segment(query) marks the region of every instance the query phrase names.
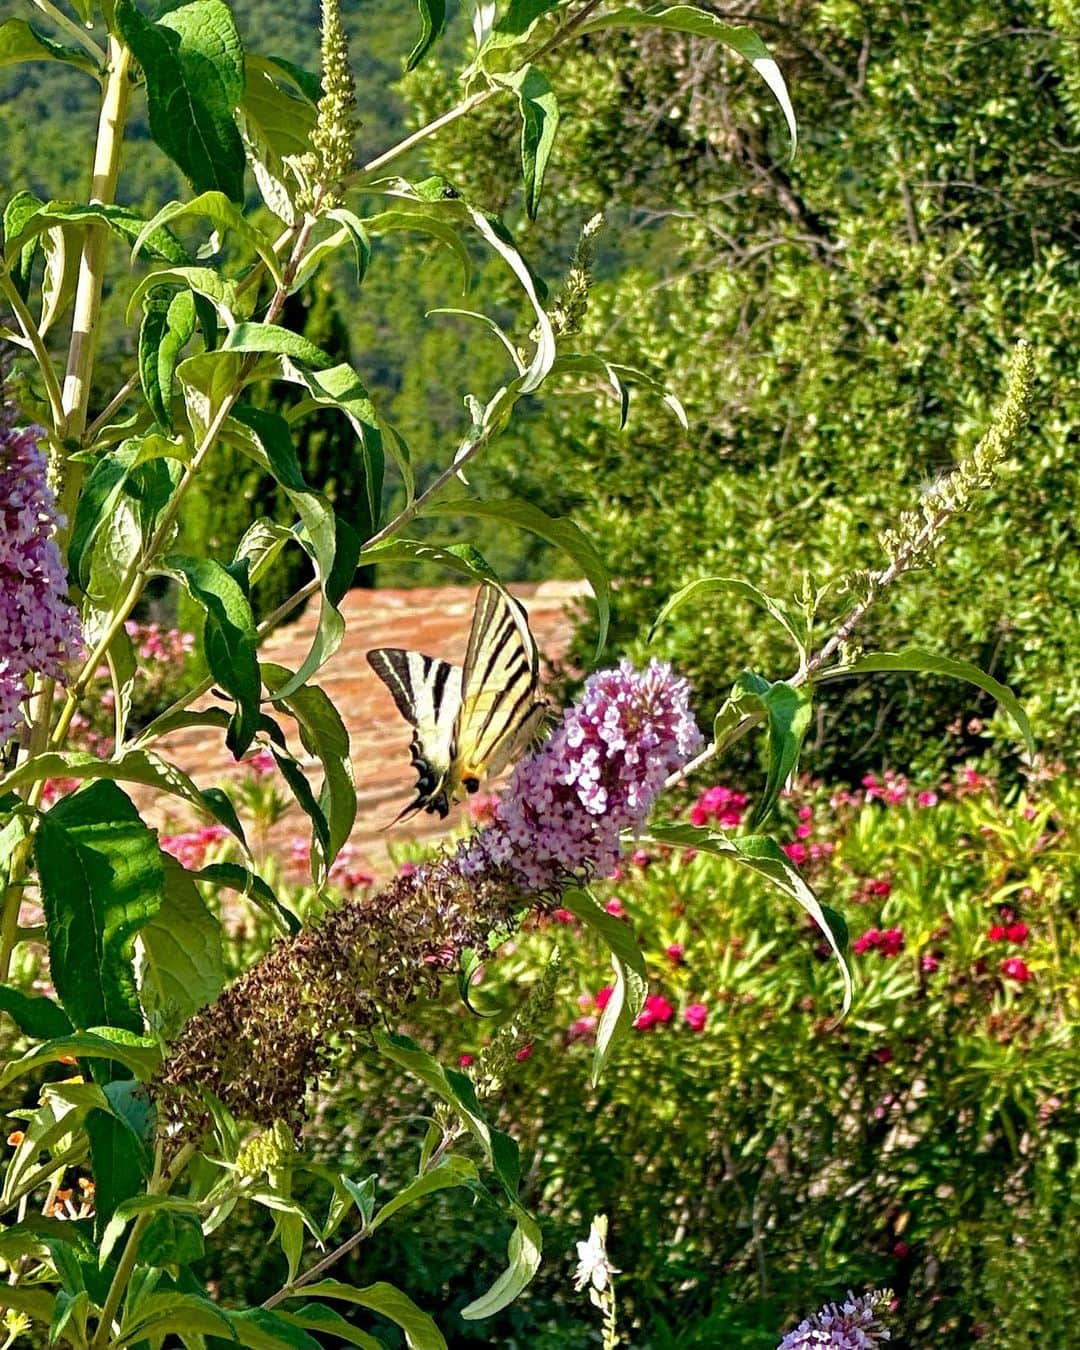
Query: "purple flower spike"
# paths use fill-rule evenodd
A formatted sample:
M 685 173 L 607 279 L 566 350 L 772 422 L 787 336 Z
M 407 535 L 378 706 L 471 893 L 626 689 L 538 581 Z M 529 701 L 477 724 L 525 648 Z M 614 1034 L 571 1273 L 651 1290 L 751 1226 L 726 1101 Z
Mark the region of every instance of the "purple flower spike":
M 51 532 L 61 523 L 46 478 L 46 459 L 38 448 L 39 431 L 35 428 L 18 430 L 11 427 L 9 410 L 0 411 L 0 748 L 8 742 L 22 721 L 22 705 L 27 693 L 27 678 L 31 673 L 46 678 L 63 679 L 63 664 L 81 653 L 82 641 L 78 616 L 66 597 L 67 581 L 60 553 Z
M 599 672 L 588 680 L 581 700 L 564 713 L 562 724 L 538 752 L 519 763 L 489 827 L 461 846 L 457 860 L 461 873 L 472 878 L 507 871 L 526 891 L 553 894 L 575 879 L 610 873 L 619 857 L 621 832 L 641 829 L 668 775 L 688 761 L 702 747 L 702 737 L 689 708 L 689 685 L 656 660 L 642 673 L 624 659 L 618 669 Z
M 874 1291 L 857 1297 L 850 1293 L 842 1305 L 828 1304 L 783 1337 L 777 1350 L 874 1350 L 892 1338 L 880 1318 L 880 1313 L 891 1304 L 891 1291 Z

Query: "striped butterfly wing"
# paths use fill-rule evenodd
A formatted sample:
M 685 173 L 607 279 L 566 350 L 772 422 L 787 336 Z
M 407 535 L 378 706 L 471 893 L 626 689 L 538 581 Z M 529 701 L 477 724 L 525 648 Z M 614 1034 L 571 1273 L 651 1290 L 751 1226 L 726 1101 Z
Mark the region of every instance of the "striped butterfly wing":
M 455 785 L 451 776 L 455 726 L 461 705 L 462 689 L 462 670 L 458 667 L 415 651 L 393 648 L 381 648 L 367 652 L 368 662 L 390 691 L 401 714 L 414 728 L 410 756 L 418 775 L 417 796 L 397 817 L 395 823 L 423 810 L 446 817 Z
M 461 706 L 457 716 L 452 748 L 452 786 L 461 785 L 473 792 L 485 778 L 498 774 L 536 734 L 547 707 L 538 697 L 539 656 L 522 604 L 495 585 L 484 584 L 477 599 L 462 678 Z

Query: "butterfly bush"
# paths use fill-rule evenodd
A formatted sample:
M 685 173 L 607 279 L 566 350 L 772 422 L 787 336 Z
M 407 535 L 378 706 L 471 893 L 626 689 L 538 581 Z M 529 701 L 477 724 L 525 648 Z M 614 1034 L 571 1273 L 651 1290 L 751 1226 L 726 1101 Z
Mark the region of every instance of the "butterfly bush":
M 33 672 L 43 678 L 64 679 L 64 664 L 79 654 L 82 644 L 77 613 L 66 598 L 67 580 L 53 532 L 62 523 L 46 480 L 47 462 L 38 445 L 38 428 L 14 429 L 9 411 L 0 412 L 0 748 L 10 740 L 22 722 L 22 704 L 28 692 L 27 677 Z
M 570 879 L 588 874 L 609 875 L 618 860 L 622 832 L 640 830 L 667 777 L 699 751 L 703 740 L 689 707 L 689 683 L 674 676 L 669 666 L 654 660 L 642 674 L 624 659 L 617 669 L 599 672 L 588 680 L 581 701 L 565 711 L 561 725 L 540 750 L 520 763 L 495 811 L 493 823 L 465 845 L 458 855 L 463 874 L 473 877 L 506 867 L 529 892 L 557 892 Z
M 454 850 L 400 874 L 375 894 L 351 897 L 316 927 L 275 945 L 267 956 L 187 1024 L 158 1085 L 174 1118 L 197 1116 L 200 1089 L 209 1089 L 239 1116 L 260 1123 L 303 1120 L 306 1086 L 331 1066 L 335 1040 L 390 1023 L 419 995 L 436 993 L 443 975 L 459 966 L 464 949 L 484 950 L 492 937 L 511 931 L 522 910 L 533 904 L 553 908 L 562 889 L 592 875 L 610 873 L 617 859 L 621 832 L 640 830 L 668 776 L 687 762 L 702 744 L 689 705 L 689 686 L 657 661 L 640 673 L 626 660 L 617 669 L 596 673 L 546 744 L 519 765 L 490 823 Z
M 881 1319 L 881 1313 L 891 1304 L 892 1296 L 889 1291 L 875 1291 L 858 1297 L 850 1293 L 842 1305 L 828 1304 L 805 1320 L 796 1328 L 783 1337 L 777 1350 L 825 1350 L 873 1350 L 891 1339 L 890 1332 Z

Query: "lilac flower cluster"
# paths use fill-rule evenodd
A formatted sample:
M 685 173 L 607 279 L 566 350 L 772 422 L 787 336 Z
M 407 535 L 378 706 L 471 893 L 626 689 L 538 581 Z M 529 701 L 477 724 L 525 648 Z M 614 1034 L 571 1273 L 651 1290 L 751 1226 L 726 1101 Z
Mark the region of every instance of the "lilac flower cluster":
M 703 743 L 689 706 L 689 685 L 656 660 L 642 673 L 625 660 L 616 669 L 599 672 L 588 680 L 582 698 L 564 713 L 562 723 L 542 748 L 519 764 L 495 812 L 493 823 L 462 846 L 456 862 L 468 878 L 507 870 L 522 887 L 532 893 L 555 893 L 574 878 L 610 874 L 619 857 L 621 832 L 641 829 L 668 775 L 688 761 Z
M 76 657 L 83 648 L 78 616 L 66 597 L 67 582 L 60 552 L 51 532 L 60 523 L 46 478 L 46 461 L 38 446 L 38 429 L 15 429 L 9 425 L 9 415 L 0 419 L 0 747 L 7 743 L 22 720 L 22 703 L 27 693 L 27 678 L 32 672 L 47 678 L 63 679 L 63 663 Z
M 891 1303 L 891 1291 L 875 1291 L 858 1297 L 849 1293 L 843 1304 L 828 1304 L 783 1337 L 777 1350 L 820 1350 L 827 1347 L 833 1350 L 872 1350 L 891 1339 L 890 1332 L 881 1320 L 880 1313 Z

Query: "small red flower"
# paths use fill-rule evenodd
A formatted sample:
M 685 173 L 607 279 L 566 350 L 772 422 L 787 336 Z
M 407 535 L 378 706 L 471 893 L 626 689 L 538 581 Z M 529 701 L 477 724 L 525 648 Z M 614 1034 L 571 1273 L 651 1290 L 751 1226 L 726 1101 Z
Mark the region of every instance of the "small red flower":
M 576 923 L 576 918 L 572 912 L 564 908 L 559 908 L 554 911 L 553 916 L 556 921 L 565 925 L 572 925 Z
M 533 1047 L 532 1043 L 527 1043 L 516 1052 L 515 1057 L 517 1061 L 522 1062 L 530 1058 L 533 1052 Z
M 1008 941 L 1019 945 L 1024 943 L 1029 935 L 1029 928 L 1024 922 L 1016 922 L 1009 925 L 1006 930 L 1006 936 Z
M 705 1029 L 708 1013 L 706 1005 L 699 1003 L 692 1003 L 684 1011 L 684 1018 L 691 1031 L 695 1033 L 700 1033 Z
M 474 1057 L 470 1054 L 463 1054 L 459 1056 L 459 1067 L 466 1068 L 472 1065 L 474 1061 Z
M 1032 972 L 1025 962 L 1020 957 L 1011 957 L 1002 962 L 1001 969 L 1003 975 L 1007 978 L 1022 984 L 1031 981 L 1034 977 Z
M 606 1007 L 614 991 L 613 986 L 606 986 L 597 991 L 594 1002 L 597 1009 L 602 1010 Z
M 903 950 L 905 941 L 902 930 L 898 928 L 893 928 L 884 931 L 881 935 L 880 949 L 882 956 L 888 958 L 896 956 Z
M 672 963 L 677 965 L 683 963 L 684 959 L 684 949 L 681 943 L 672 943 L 666 949 L 665 954 Z
M 792 862 L 799 866 L 805 864 L 809 855 L 806 846 L 800 842 L 793 842 L 783 846 L 784 851 Z
M 873 1057 L 879 1064 L 886 1065 L 893 1061 L 894 1055 L 892 1049 L 886 1045 L 873 1051 Z
M 1007 940 L 1008 932 L 1008 926 L 1001 924 L 994 924 L 989 930 L 987 935 L 989 940 L 994 942 Z
M 861 955 L 879 946 L 881 941 L 881 931 L 875 928 L 870 928 L 851 944 L 854 954 Z
M 626 912 L 620 900 L 616 897 L 608 901 L 605 906 L 606 912 L 618 918 L 625 917 Z

